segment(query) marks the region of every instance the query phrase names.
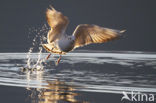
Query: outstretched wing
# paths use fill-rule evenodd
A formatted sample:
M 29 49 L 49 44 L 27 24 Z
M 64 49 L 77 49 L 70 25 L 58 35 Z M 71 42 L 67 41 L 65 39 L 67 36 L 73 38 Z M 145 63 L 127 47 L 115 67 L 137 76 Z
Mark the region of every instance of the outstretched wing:
M 47 21 L 51 28 L 51 29 L 48 33 L 48 38 L 47 36 L 48 40 L 47 39 L 48 43 L 52 43 L 52 42 L 60 37 L 63 33 L 63 31 L 64 33 L 69 22 L 67 17 L 65 16 L 60 12 L 59 12 L 52 7 L 49 9 L 47 9 L 46 14 Z
M 86 45 L 93 43 L 103 43 L 114 39 L 120 36 L 121 36 L 121 34 L 126 30 L 121 31 L 107 28 L 105 28 L 95 25 L 81 24 L 77 26 L 73 34 L 75 37 L 75 45 L 74 49 L 75 48 Z

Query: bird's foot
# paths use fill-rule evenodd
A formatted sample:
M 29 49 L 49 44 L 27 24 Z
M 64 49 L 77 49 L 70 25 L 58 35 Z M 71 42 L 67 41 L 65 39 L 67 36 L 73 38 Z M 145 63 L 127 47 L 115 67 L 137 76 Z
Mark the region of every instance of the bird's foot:
M 61 59 L 61 54 L 58 59 L 55 63 L 56 67 L 58 65 Z

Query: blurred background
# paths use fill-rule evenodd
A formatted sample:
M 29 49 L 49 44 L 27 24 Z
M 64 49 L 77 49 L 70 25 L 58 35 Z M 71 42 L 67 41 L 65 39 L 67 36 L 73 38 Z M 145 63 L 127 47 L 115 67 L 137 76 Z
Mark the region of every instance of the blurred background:
M 94 49 L 107 51 L 108 50 L 131 51 L 151 51 L 155 52 L 156 50 L 155 43 L 156 45 L 156 11 L 155 0 L 1 0 L 0 3 L 0 52 L 27 52 L 32 45 L 32 41 L 36 34 L 29 31 L 33 28 L 40 29 L 46 22 L 45 13 L 49 5 L 53 5 L 57 11 L 61 11 L 65 15 L 69 17 L 70 23 L 67 29 L 67 34 L 71 35 L 74 30 L 78 24 L 94 24 L 105 27 L 110 28 L 122 30 L 123 29 L 127 30 L 124 35 L 121 39 L 106 43 L 102 44 L 86 46 L 78 49 Z

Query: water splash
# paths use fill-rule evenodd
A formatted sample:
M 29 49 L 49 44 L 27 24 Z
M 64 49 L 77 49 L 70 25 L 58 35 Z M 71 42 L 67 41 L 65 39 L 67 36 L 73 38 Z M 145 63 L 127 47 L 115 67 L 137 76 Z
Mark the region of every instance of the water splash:
M 32 40 L 32 48 L 31 46 L 27 54 L 27 63 L 26 67 L 29 68 L 34 68 L 42 70 L 44 66 L 43 67 L 43 62 L 45 62 L 45 59 L 40 57 L 42 56 L 42 49 L 41 44 L 43 44 L 46 40 L 47 39 L 46 36 L 49 30 L 48 26 L 45 24 L 40 28 L 34 28 L 34 27 L 29 29 L 29 34 L 28 36 L 30 40 L 32 36 L 29 35 L 35 34 L 35 36 Z M 32 55 L 32 54 L 35 50 L 35 52 L 37 51 L 38 53 L 37 60 L 33 60 Z
M 31 57 L 30 56 L 32 52 L 33 48 L 31 47 L 29 50 L 28 54 L 27 52 L 27 67 L 30 68 L 31 66 Z
M 43 69 L 44 65 L 43 67 L 42 62 L 45 62 L 45 58 L 41 58 L 42 52 L 42 47 L 39 47 L 38 57 L 37 61 L 35 65 L 33 65 L 33 68 L 37 68 L 38 69 L 43 70 Z

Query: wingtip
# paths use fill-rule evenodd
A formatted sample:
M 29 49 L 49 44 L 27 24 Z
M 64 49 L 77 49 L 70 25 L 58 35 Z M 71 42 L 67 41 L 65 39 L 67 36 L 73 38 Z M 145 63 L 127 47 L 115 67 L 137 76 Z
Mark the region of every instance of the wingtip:
M 122 33 L 126 32 L 126 30 L 121 30 L 120 33 Z
M 48 6 L 51 8 L 51 9 L 56 11 L 54 7 L 51 5 Z

